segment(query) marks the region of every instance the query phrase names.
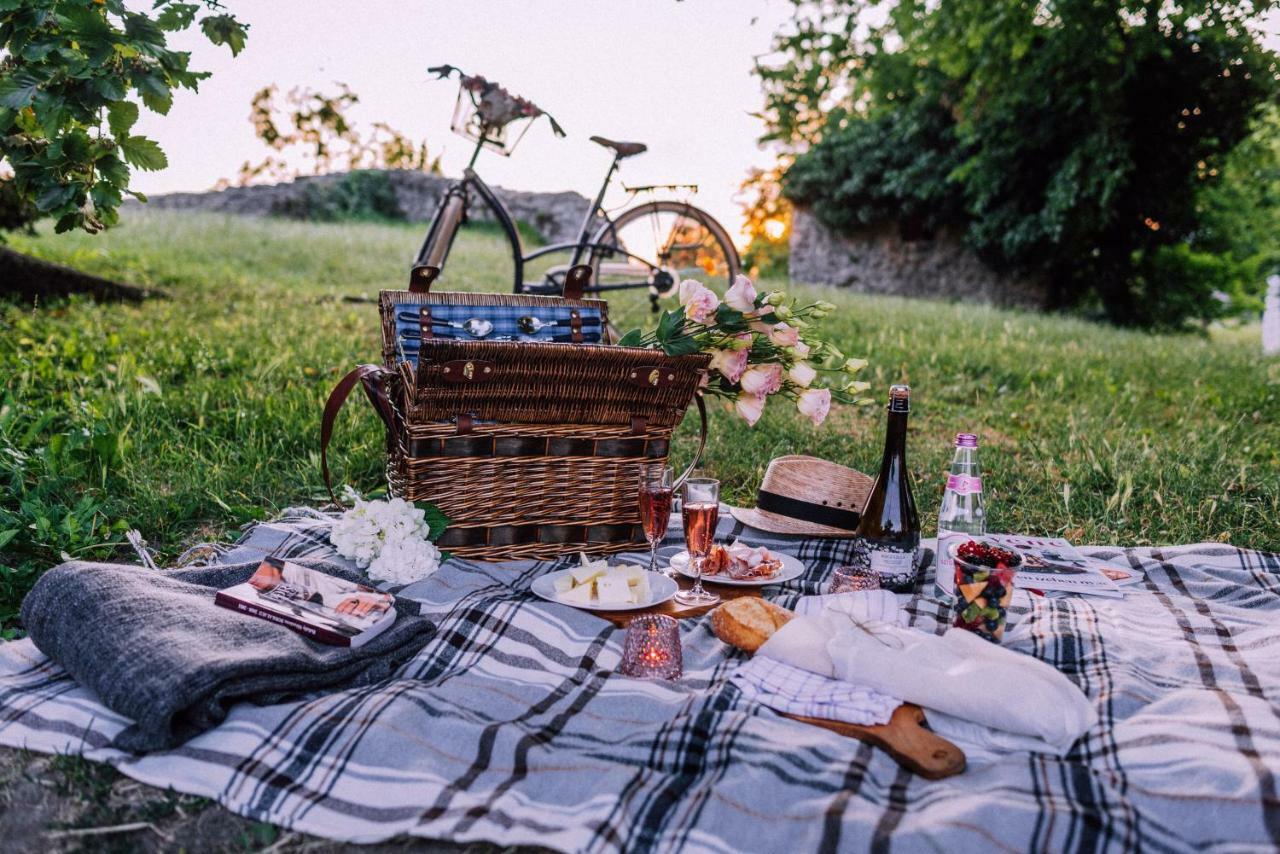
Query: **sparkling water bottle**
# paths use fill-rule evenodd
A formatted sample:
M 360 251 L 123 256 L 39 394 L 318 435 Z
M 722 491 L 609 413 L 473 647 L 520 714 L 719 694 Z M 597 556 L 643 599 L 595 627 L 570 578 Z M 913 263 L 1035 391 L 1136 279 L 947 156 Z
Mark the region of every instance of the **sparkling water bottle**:
M 978 443 L 975 434 L 961 433 L 955 437 L 955 452 L 950 469 L 939 515 L 936 583 L 938 594 L 947 602 L 955 597 L 955 572 L 953 549 L 972 537 L 985 535 L 986 531 L 986 520 L 983 501 L 982 482 L 977 456 Z

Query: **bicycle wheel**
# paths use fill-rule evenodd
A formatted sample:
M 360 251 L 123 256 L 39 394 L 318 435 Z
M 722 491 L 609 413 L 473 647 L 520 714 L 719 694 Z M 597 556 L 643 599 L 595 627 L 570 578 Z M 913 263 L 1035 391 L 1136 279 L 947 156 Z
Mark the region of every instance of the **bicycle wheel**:
M 645 202 L 625 211 L 611 222 L 606 222 L 593 236 L 588 262 L 592 268 L 594 286 L 606 290 L 646 286 L 652 295 L 665 297 L 674 292 L 681 280 L 688 278 L 719 279 L 729 284 L 740 271 L 740 259 L 726 229 L 707 212 L 686 203 L 667 200 Z

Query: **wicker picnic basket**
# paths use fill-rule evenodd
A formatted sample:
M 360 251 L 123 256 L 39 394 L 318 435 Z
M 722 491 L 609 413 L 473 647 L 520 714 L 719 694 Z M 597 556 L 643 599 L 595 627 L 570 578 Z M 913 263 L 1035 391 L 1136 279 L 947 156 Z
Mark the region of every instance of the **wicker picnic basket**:
M 690 472 L 701 456 L 706 436 L 706 412 L 697 390 L 709 361 L 707 354 L 670 357 L 657 350 L 607 345 L 433 338 L 421 339 L 416 366 L 384 341 L 384 365 L 363 365 L 346 375 L 330 395 L 322 424 L 322 467 L 328 485 L 327 449 L 337 411 L 358 383 L 386 425 L 389 492 L 406 500 L 433 502 L 451 519 L 440 546 L 458 556 L 481 560 L 540 559 L 578 553 L 613 553 L 635 549 L 644 543 L 638 508 L 638 477 L 647 466 L 666 464 L 672 435 L 693 400 L 701 418 L 700 443 Z M 394 308 L 409 303 L 431 306 L 483 296 L 489 306 L 547 306 L 546 299 L 562 305 L 601 309 L 601 301 L 512 295 L 434 294 L 420 286 L 409 292 L 385 291 L 380 299 L 385 325 Z

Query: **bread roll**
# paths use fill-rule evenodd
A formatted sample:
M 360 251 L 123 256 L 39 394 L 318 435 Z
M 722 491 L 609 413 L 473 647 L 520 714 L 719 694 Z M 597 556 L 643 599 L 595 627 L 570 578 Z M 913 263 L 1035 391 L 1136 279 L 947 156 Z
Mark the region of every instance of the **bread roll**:
M 760 598 L 742 597 L 727 601 L 711 612 L 711 625 L 716 636 L 726 643 L 753 654 L 775 631 L 793 618 L 794 612 Z

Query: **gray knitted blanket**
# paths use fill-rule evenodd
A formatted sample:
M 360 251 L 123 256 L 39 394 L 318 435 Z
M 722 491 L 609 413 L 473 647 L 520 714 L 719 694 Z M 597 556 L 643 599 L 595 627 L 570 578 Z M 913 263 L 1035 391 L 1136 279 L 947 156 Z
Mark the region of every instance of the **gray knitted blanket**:
M 23 602 L 22 619 L 34 644 L 109 708 L 134 722 L 114 736 L 113 747 L 136 752 L 174 747 L 221 723 L 235 703 L 275 704 L 310 693 L 370 685 L 386 679 L 426 643 L 434 629 L 415 603 L 397 601 L 398 617 L 391 627 L 359 649 L 325 646 L 272 623 L 214 605 L 215 591 L 247 580 L 259 564 L 253 561 L 231 565 L 166 571 L 119 565 L 69 561 L 47 572 Z M 343 567 L 310 564 L 315 568 L 352 580 L 361 579 Z

